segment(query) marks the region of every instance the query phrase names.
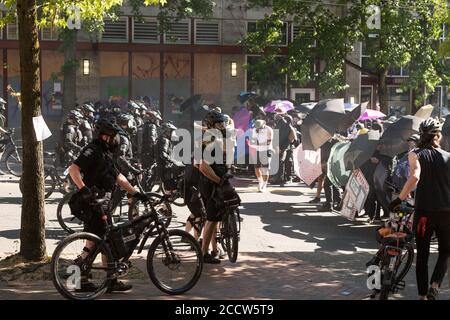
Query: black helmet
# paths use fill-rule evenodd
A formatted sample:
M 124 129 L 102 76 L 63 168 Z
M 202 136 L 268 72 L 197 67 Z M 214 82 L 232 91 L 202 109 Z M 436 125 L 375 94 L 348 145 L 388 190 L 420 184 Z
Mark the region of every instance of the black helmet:
M 146 112 L 146 116 L 147 114 L 151 119 L 152 117 L 160 121 L 162 121 L 162 118 L 159 113 L 153 110 L 147 110 Z
M 72 110 L 68 112 L 67 117 L 69 119 L 78 120 L 82 118 L 82 116 L 80 112 L 76 110 Z
M 218 112 L 214 110 L 210 111 L 209 111 L 205 117 L 204 120 L 205 125 L 209 128 L 213 128 L 216 123 L 221 123 L 221 122 L 225 123 L 226 121 L 226 119 L 223 114 Z
M 81 107 L 81 109 L 85 112 L 90 112 L 94 113 L 95 111 L 95 110 L 91 102 L 85 102 Z
M 138 110 L 141 108 L 133 101 L 129 101 L 127 105 L 127 106 L 130 111 Z
M 145 111 L 149 110 L 148 109 L 143 102 L 139 101 L 135 103 L 139 106 L 140 110 Z
M 98 135 L 105 134 L 103 135 L 114 136 L 122 130 L 116 125 L 110 121 L 102 118 L 98 120 L 95 124 L 95 130 Z
M 436 134 L 441 131 L 442 128 L 440 123 L 432 118 L 427 118 L 429 119 L 424 120 L 420 125 L 419 131 L 421 136 L 422 135 L 427 134 L 431 135 Z
M 420 136 L 418 134 L 414 134 L 410 136 L 407 140 L 408 142 L 410 141 L 414 142 L 418 142 L 420 140 Z
M 173 123 L 168 122 L 161 124 L 161 129 L 160 129 L 162 134 L 171 134 L 173 130 L 174 131 L 178 129 L 172 124 Z

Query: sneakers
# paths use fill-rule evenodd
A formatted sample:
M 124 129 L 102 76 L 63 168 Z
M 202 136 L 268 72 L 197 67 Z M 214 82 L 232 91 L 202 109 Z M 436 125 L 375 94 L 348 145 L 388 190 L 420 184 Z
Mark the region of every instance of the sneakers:
M 224 259 L 225 257 L 225 253 L 219 248 L 218 247 L 218 251 L 211 251 L 211 255 L 216 258 L 220 259 Z
M 319 207 L 319 211 L 331 211 L 331 204 L 329 203 L 324 203 L 323 205 Z
M 430 287 L 428 291 L 427 298 L 429 300 L 437 300 L 438 296 L 439 293 L 437 288 Z
M 132 290 L 132 285 L 126 284 L 125 284 L 121 281 L 116 280 L 118 279 L 114 279 L 111 284 L 108 288 L 106 292 L 108 293 L 115 292 L 122 292 L 129 291 L 131 288 Z
M 315 197 L 315 198 L 309 201 L 308 203 L 312 204 L 319 203 L 320 203 L 320 198 L 319 197 Z
M 208 253 L 203 256 L 203 263 L 210 264 L 220 264 L 221 262 L 220 260 L 214 257 Z

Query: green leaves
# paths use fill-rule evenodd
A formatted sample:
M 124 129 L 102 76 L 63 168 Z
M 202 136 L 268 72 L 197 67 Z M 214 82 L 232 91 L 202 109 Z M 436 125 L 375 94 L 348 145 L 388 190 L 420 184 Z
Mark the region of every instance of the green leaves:
M 314 79 L 323 92 L 334 93 L 345 89 L 344 75 L 345 61 L 359 43 L 364 42 L 363 47 L 365 58 L 365 65 L 358 68 L 369 74 L 380 74 L 393 67 L 402 67 L 415 66 L 409 68 L 410 78 L 407 83 L 408 87 L 415 88 L 424 86 L 430 89 L 446 77 L 439 57 L 450 56 L 450 41 L 446 41 L 440 46 L 438 55 L 436 49 L 436 43 L 442 34 L 442 23 L 449 20 L 448 10 L 446 0 L 380 0 L 338 1 L 335 5 L 309 1 L 283 0 L 250 0 L 253 6 L 268 6 L 272 3 L 272 13 L 257 23 L 261 27 L 246 36 L 242 42 L 246 47 L 247 52 L 265 56 L 259 67 L 268 68 L 267 63 L 274 60 L 268 57 L 281 54 L 280 48 L 273 48 L 279 36 L 277 26 L 283 21 L 292 21 L 299 31 L 295 34 L 292 43 L 288 44 L 287 57 L 279 70 L 287 73 L 291 79 L 304 84 Z M 379 30 L 369 29 L 367 22 L 370 16 L 369 5 L 377 5 L 380 9 L 381 26 Z M 311 65 L 321 60 L 321 69 L 310 73 Z

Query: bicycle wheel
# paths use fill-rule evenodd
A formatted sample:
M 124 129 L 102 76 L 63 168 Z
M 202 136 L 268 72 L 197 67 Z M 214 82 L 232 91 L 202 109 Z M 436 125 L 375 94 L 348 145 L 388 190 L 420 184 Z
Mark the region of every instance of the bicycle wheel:
M 108 266 L 114 265 L 113 257 L 109 246 L 105 243 L 97 236 L 93 234 L 84 232 L 71 235 L 60 242 L 53 253 L 51 267 L 52 280 L 55 287 L 61 295 L 68 299 L 83 300 L 89 300 L 97 298 L 105 292 L 110 284 L 112 277 L 112 270 Z M 84 260 L 79 255 L 83 253 L 83 249 L 86 245 L 86 241 L 90 241 L 93 245 Z
M 172 220 L 173 214 L 170 203 L 167 200 L 162 203 L 155 206 L 155 209 L 158 214 L 159 218 L 164 221 L 165 228 L 168 228 Z M 131 203 L 129 206 L 128 217 L 130 221 L 134 219 L 144 212 L 144 205 L 137 199 L 133 198 Z M 162 198 L 162 196 L 154 193 L 146 193 L 146 195 L 150 197 L 150 201 L 152 202 L 152 200 L 156 202 Z
M 234 211 L 230 210 L 224 214 L 221 224 L 220 229 L 221 235 L 220 240 L 221 238 L 221 244 L 224 250 L 227 254 L 230 262 L 235 263 L 237 259 L 238 255 L 238 246 L 239 238 L 238 234 L 236 216 Z
M 147 260 L 147 269 L 150 279 L 157 288 L 164 292 L 172 295 L 181 294 L 189 290 L 195 286 L 201 275 L 203 265 L 201 249 L 198 243 L 193 236 L 184 231 L 175 229 L 168 231 L 168 237 L 163 235 L 158 236 L 152 243 L 148 251 Z
M 75 191 L 65 194 L 59 203 L 57 209 L 57 217 L 58 221 L 62 228 L 70 234 L 76 232 L 80 232 L 83 230 L 84 226 L 83 222 L 71 214 L 71 211 L 68 203 L 71 197 Z
M 392 282 L 392 272 L 389 270 L 385 269 L 380 272 L 382 272 L 381 281 L 381 287 L 380 291 L 379 300 L 388 300 L 388 296 L 391 290 L 392 285 L 391 280 Z
M 17 177 L 20 177 L 22 173 L 22 147 L 16 147 L 16 150 L 11 152 L 12 153 L 8 154 L 5 160 L 6 167 L 10 174 L 11 174 Z
M 45 173 L 44 181 L 45 185 L 45 199 L 49 198 L 54 191 L 56 186 L 56 181 L 54 176 L 50 173 Z
M 402 256 L 403 257 L 401 257 L 397 267 L 397 274 L 395 278 L 395 283 L 402 281 L 408 272 L 409 271 L 414 259 L 414 249 L 412 243 L 407 243 L 403 249 Z

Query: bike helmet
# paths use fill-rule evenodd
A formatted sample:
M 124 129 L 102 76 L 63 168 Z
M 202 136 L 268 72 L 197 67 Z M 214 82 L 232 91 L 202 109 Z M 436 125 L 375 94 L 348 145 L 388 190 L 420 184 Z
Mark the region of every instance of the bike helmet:
M 81 106 L 81 110 L 82 110 L 87 113 L 90 112 L 94 113 L 95 111 L 95 110 L 91 102 L 86 102 Z
M 75 120 L 76 121 L 80 120 L 82 117 L 81 113 L 79 111 L 75 110 L 72 110 L 68 112 L 67 117 L 69 119 Z
M 139 101 L 138 103 L 137 101 L 137 104 L 139 107 L 141 111 L 147 111 L 148 109 L 143 102 Z
M 133 101 L 129 101 L 127 105 L 128 109 L 131 111 L 139 110 L 141 108 Z
M 178 129 L 171 123 L 169 122 L 167 122 L 162 124 L 160 129 L 162 134 L 166 134 L 168 135 L 172 133 L 174 131 Z
M 95 130 L 98 135 L 105 134 L 103 135 L 114 136 L 122 130 L 115 124 L 110 121 L 106 119 L 99 119 L 95 124 Z
M 159 113 L 153 110 L 147 110 L 146 113 L 149 117 L 152 117 L 160 121 L 162 121 L 162 118 Z
M 418 134 L 414 134 L 410 136 L 407 140 L 409 143 L 409 141 L 414 142 L 418 142 L 420 140 L 420 136 Z
M 217 123 L 225 123 L 226 121 L 226 119 L 223 114 L 213 110 L 211 112 L 210 110 L 206 116 L 205 115 L 204 121 L 205 125 L 209 128 L 214 128 L 214 125 Z
M 427 135 L 432 135 L 436 134 L 441 131 L 441 125 L 439 122 L 432 118 L 428 118 L 421 123 L 419 129 L 420 135 L 429 134 Z

